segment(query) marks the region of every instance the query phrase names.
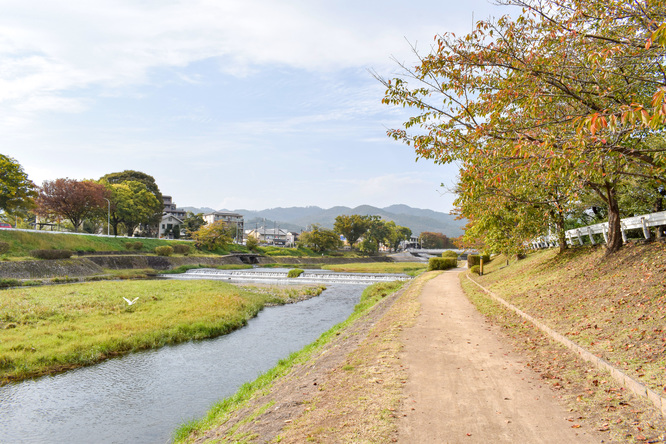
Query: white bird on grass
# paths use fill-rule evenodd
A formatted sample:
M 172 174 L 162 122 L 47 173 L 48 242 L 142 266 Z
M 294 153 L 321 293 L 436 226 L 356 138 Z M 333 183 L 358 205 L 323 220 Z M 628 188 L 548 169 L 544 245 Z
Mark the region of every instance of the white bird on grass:
M 137 297 L 131 301 L 124 297 L 123 298 L 127 303 L 130 306 L 134 304 L 139 298 L 140 297 Z

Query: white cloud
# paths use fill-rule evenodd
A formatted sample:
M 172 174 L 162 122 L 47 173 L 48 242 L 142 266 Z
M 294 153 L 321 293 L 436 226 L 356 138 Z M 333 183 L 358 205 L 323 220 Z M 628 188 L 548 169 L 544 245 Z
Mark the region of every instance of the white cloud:
M 469 0 L 465 2 L 417 0 L 408 6 L 397 0 L 338 1 L 283 0 L 68 0 L 5 0 L 0 17 L 0 126 L 7 154 L 17 157 L 31 177 L 40 180 L 61 177 L 89 178 L 124 169 L 138 169 L 154 175 L 163 188 L 183 206 L 198 201 L 230 208 L 258 208 L 282 205 L 340 205 L 414 203 L 436 198 L 440 180 L 421 165 L 413 167 L 414 151 L 393 149 L 383 126 L 396 127 L 404 121 L 405 111 L 381 105 L 383 89 L 365 69 L 372 68 L 389 76 L 395 67 L 389 56 L 404 60 L 414 60 L 406 39 L 427 50 L 435 34 L 447 30 L 459 32 L 471 26 L 471 8 L 489 8 L 484 0 Z M 222 176 L 235 186 L 219 189 Z M 344 182 L 340 179 L 361 176 L 368 178 Z

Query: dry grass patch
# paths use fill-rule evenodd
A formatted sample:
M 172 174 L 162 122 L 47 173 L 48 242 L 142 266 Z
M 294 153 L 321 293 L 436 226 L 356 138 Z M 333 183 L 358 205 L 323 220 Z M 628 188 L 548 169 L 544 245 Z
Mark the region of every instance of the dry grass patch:
M 397 438 L 397 420 L 395 413 L 402 400 L 402 385 L 406 378 L 406 370 L 402 365 L 398 356 L 402 346 L 399 336 L 402 330 L 414 325 L 420 306 L 417 299 L 425 282 L 438 274 L 430 273 L 420 277 L 394 302 L 389 310 L 376 322 L 360 345 L 349 353 L 343 362 L 330 371 L 324 383 L 320 384 L 319 392 L 309 403 L 303 415 L 287 427 L 276 441 L 290 443 L 314 442 L 325 443 L 333 442 L 376 443 L 391 442 Z

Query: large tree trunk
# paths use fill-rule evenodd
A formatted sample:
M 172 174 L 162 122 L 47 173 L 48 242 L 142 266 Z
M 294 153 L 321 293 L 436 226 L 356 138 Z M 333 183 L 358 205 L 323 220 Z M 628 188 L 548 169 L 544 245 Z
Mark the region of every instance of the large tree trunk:
M 608 242 L 606 246 L 606 255 L 612 254 L 620 250 L 623 245 L 623 241 L 621 229 L 621 222 L 619 208 L 614 186 L 610 183 L 605 183 L 605 198 L 608 208 L 609 225 L 608 236 Z

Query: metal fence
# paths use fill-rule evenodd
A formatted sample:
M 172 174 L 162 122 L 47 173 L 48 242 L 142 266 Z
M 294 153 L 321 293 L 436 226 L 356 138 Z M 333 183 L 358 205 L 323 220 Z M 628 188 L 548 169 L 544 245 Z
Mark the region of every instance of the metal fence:
M 626 242 L 627 238 L 626 231 L 634 229 L 641 229 L 645 239 L 650 239 L 651 236 L 649 228 L 666 225 L 666 211 L 654 213 L 626 218 L 621 220 L 621 231 L 623 240 Z M 596 242 L 594 235 L 602 235 L 605 243 L 608 243 L 608 223 L 601 223 L 573 229 L 565 231 L 566 242 L 571 246 L 584 244 L 584 238 L 588 237 L 591 244 L 595 246 Z M 558 235 L 550 234 L 536 239 L 531 243 L 532 248 L 537 249 L 555 247 L 559 245 Z

